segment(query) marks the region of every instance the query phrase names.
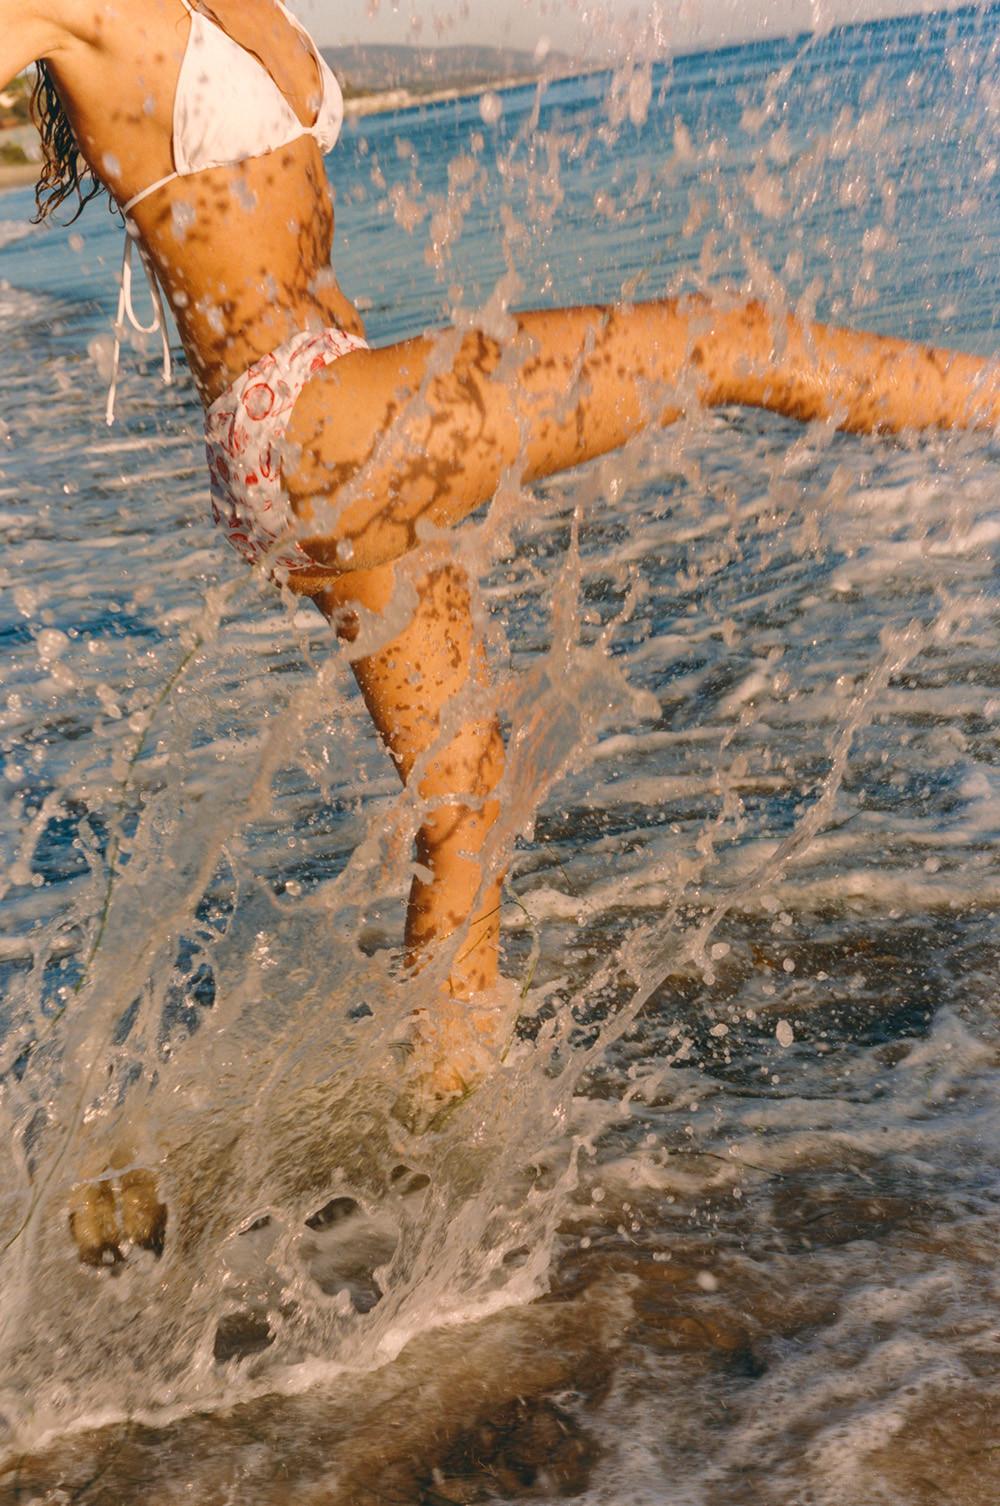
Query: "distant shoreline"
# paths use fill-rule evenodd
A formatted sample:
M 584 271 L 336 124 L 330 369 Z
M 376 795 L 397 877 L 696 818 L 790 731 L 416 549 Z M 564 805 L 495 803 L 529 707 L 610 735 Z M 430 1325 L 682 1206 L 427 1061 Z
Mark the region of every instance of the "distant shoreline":
M 361 93 L 347 97 L 344 105 L 345 119 L 352 120 L 418 110 L 424 106 L 471 99 L 531 87 L 544 86 L 573 79 L 582 79 L 613 71 L 615 64 L 610 60 L 602 60 L 539 72 L 459 84 L 427 91 L 402 87 Z M 729 38 L 713 46 L 701 44 L 676 50 L 647 60 L 655 65 L 770 43 L 800 41 L 811 35 L 808 31 L 799 30 L 760 37 Z M 39 162 L 0 164 L 0 195 L 33 184 L 37 179 L 40 168 Z M 843 25 L 833 30 L 865 30 L 927 18 L 925 11 Z M 35 134 L 28 125 L 0 126 L 0 135 L 8 140 Z M 930 17 L 951 18 L 975 7 L 966 5 L 951 10 L 931 11 Z M 564 55 L 558 60 L 564 64 L 569 61 Z
M 37 180 L 41 170 L 41 164 L 37 162 L 28 162 L 19 164 L 5 165 L 0 165 L 0 194 L 15 188 L 34 184 Z
M 345 100 L 345 116 L 350 118 L 384 114 L 419 108 L 423 105 L 473 98 L 492 93 L 499 94 L 521 88 L 557 82 L 565 78 L 580 78 L 606 70 L 596 67 L 549 75 L 541 74 L 505 78 L 472 85 L 460 85 L 433 91 L 417 92 L 402 88 L 355 96 Z
M 477 97 L 491 93 L 500 94 L 516 89 L 555 81 L 564 77 L 581 77 L 594 70 L 585 70 L 579 74 L 515 77 L 480 84 L 416 93 L 402 89 L 355 96 L 345 101 L 345 119 L 355 119 L 417 109 L 424 105 Z M 0 195 L 20 187 L 35 184 L 42 164 L 30 161 L 25 163 L 0 165 Z

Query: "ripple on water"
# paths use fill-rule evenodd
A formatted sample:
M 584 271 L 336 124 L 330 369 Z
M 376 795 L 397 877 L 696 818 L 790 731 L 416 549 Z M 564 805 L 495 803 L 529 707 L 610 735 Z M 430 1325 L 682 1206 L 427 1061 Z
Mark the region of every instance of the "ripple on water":
M 942 1500 L 993 1506 L 1000 1489 L 989 1426 L 995 1394 L 997 1040 L 996 444 L 982 438 L 871 442 L 747 413 L 711 415 L 554 483 L 462 535 L 489 608 L 500 703 L 511 726 L 511 855 L 505 970 L 524 985 L 523 1017 L 501 1070 L 431 1134 L 414 1138 L 395 1117 L 406 1019 L 428 985 L 404 976 L 398 953 L 412 818 L 319 616 L 289 607 L 239 570 L 209 526 L 192 389 L 157 389 L 151 352 L 129 351 L 120 429 L 103 431 L 101 381 L 118 229 L 98 216 L 71 245 L 59 231 L 26 236 L 26 208 L 13 198 L 0 231 L 0 527 L 4 540 L 0 954 L 4 1242 L 33 1214 L 2 1260 L 0 1502 L 422 1502 L 576 1498 L 609 1506 L 921 1506 Z M 540 105 L 550 153 L 522 133 L 535 93 L 512 94 L 486 129 L 476 101 L 372 120 L 336 157 L 343 285 L 369 293 L 377 338 L 411 333 L 441 318 L 441 297 L 475 308 L 510 263 L 559 302 L 617 295 L 633 270 L 652 294 L 704 277 L 759 291 L 763 275 L 835 316 L 992 350 L 999 262 L 988 194 L 996 13 L 962 13 L 687 59 L 656 73 L 647 127 L 607 126 L 607 77 L 553 83 Z M 105 1175 L 112 1206 L 151 1167 L 168 1210 L 163 1254 L 121 1238 L 107 1268 L 81 1268 L 68 1239 L 67 1208 L 76 1178 Z M 381 212 L 397 188 L 445 197 L 460 158 L 461 234 L 429 251 Z

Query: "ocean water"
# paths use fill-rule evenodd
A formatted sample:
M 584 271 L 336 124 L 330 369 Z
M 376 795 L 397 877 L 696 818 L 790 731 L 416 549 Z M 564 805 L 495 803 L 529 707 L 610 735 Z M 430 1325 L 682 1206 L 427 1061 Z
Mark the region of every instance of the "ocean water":
M 510 857 L 503 968 L 525 995 L 516 1041 L 492 1077 L 438 1129 L 413 1137 L 394 1118 L 401 1032 L 427 985 L 402 973 L 399 948 L 414 812 L 368 726 L 344 656 L 320 616 L 259 585 L 210 526 L 194 391 L 158 386 L 155 348 L 129 350 L 116 429 L 102 423 L 120 229 L 98 205 L 71 229 L 32 229 L 28 191 L 0 197 L 0 632 L 3 636 L 0 942 L 0 1503 L 421 1503 L 579 1499 L 588 1506 L 991 1506 L 999 1496 L 996 1267 L 1000 1206 L 998 487 L 1000 452 L 992 436 L 853 438 L 743 410 L 701 415 L 531 492 L 509 489 L 454 537 L 476 579 L 511 750 L 496 861 Z M 1000 321 L 1000 11 L 972 9 L 699 55 L 503 93 L 502 110 L 467 99 L 352 123 L 328 165 L 338 202 L 337 273 L 379 342 L 486 310 L 728 287 L 841 321 L 994 355 Z M 74 1183 L 153 1165 L 169 1210 L 165 1247 L 101 1270 L 78 1264 L 67 1224 Z

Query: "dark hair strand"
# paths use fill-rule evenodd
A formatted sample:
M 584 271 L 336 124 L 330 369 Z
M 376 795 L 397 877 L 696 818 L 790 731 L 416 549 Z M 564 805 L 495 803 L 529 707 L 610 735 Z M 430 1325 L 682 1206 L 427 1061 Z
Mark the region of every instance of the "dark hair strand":
M 46 63 L 39 61 L 31 97 L 31 113 L 40 135 L 43 151 L 41 171 L 35 190 L 36 208 L 33 223 L 40 223 L 51 216 L 58 207 L 75 194 L 79 200 L 76 210 L 67 223 L 73 223 L 78 218 L 86 204 L 106 191 L 105 186 L 83 159 L 72 127 Z M 112 199 L 110 207 L 114 213 L 116 207 Z

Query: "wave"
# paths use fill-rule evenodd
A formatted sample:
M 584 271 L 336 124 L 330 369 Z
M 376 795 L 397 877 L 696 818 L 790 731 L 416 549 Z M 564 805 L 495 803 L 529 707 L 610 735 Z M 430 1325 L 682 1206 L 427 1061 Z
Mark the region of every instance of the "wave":
M 37 227 L 29 221 L 19 220 L 4 221 L 0 219 L 0 249 L 24 239 L 35 232 Z
M 22 288 L 16 287 L 0 278 L 0 322 L 10 325 L 37 318 L 54 304 L 55 300 L 49 296 L 42 297 Z

